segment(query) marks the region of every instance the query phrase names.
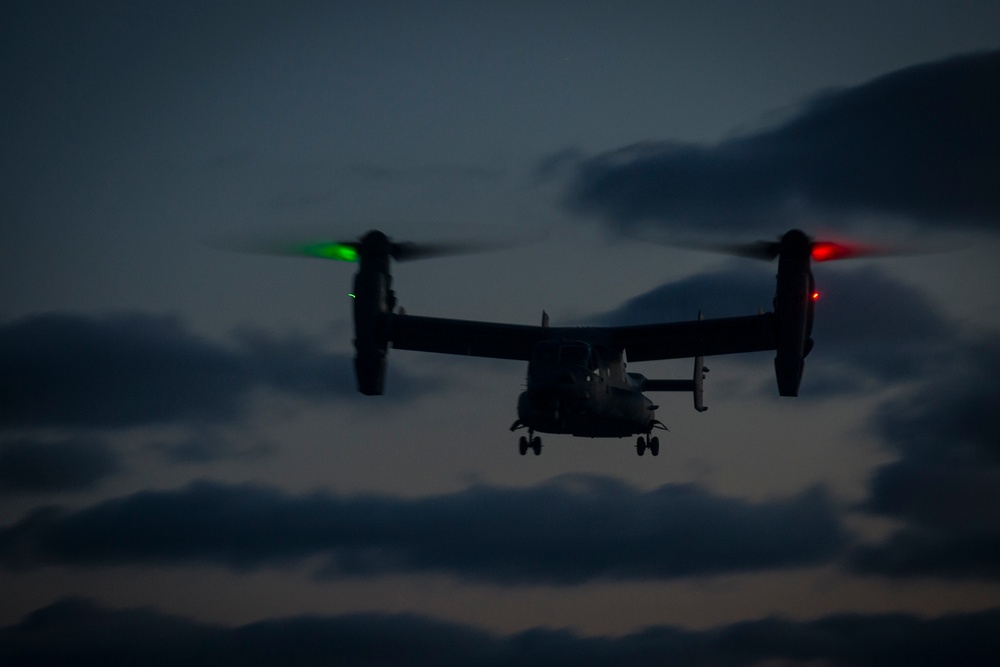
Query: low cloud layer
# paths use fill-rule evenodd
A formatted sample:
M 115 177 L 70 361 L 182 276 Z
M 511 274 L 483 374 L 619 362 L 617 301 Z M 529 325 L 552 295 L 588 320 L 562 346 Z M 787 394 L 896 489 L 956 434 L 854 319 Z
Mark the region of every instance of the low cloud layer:
M 150 491 L 110 500 L 82 510 L 40 509 L 0 531 L 0 563 L 9 568 L 29 568 L 52 564 L 75 566 L 189 564 L 207 563 L 242 570 L 298 564 L 310 557 L 325 556 L 327 560 L 318 577 L 353 577 L 400 573 L 442 572 L 466 579 L 501 583 L 569 585 L 600 579 L 662 579 L 801 566 L 828 562 L 845 547 L 848 538 L 829 496 L 818 488 L 794 496 L 757 503 L 714 495 L 695 484 L 669 485 L 643 492 L 610 478 L 569 476 L 532 488 L 473 487 L 461 492 L 415 499 L 371 495 L 346 497 L 321 492 L 295 496 L 270 487 L 199 482 L 177 491 Z
M 114 450 L 101 441 L 93 439 L 73 439 L 53 441 L 18 438 L 0 442 L 0 495 L 12 493 L 39 493 L 86 490 L 120 470 L 120 457 Z
M 552 174 L 556 162 L 564 172 L 567 160 L 576 164 L 565 199 L 570 210 L 602 217 L 609 225 L 623 230 L 647 222 L 699 232 L 753 230 L 770 233 L 801 224 L 801 218 L 875 215 L 906 219 L 927 226 L 951 227 L 957 225 L 996 231 L 1000 215 L 1000 143 L 1000 51 L 966 55 L 906 68 L 854 87 L 831 91 L 803 104 L 797 112 L 777 126 L 721 142 L 712 146 L 675 142 L 645 142 L 579 160 L 570 152 L 542 161 L 540 171 Z
M 355 398 L 356 393 L 351 356 L 326 352 L 310 340 L 295 338 L 276 339 L 261 333 L 243 333 L 226 345 L 191 334 L 179 320 L 142 314 L 122 314 L 95 318 L 63 312 L 28 317 L 0 325 L 0 428 L 52 426 L 93 427 L 126 427 L 187 421 L 203 423 L 232 421 L 241 417 L 255 389 L 265 389 L 305 399 Z M 397 399 L 412 396 L 417 387 L 404 374 L 395 373 L 392 395 Z M 439 383 L 427 383 L 422 389 L 435 391 Z
M 121 665 L 212 665 L 368 665 L 405 664 L 416 667 L 438 665 L 496 666 L 605 665 L 729 665 L 736 667 L 769 664 L 815 664 L 883 667 L 929 665 L 993 666 L 1000 657 L 1000 609 L 929 618 L 900 614 L 842 614 L 805 622 L 766 617 L 698 631 L 658 625 L 619 637 L 584 637 L 568 630 L 534 629 L 502 637 L 475 627 L 411 615 L 358 614 L 337 616 L 303 616 L 266 620 L 230 629 L 148 609 L 111 610 L 89 600 L 67 599 L 31 613 L 21 623 L 0 629 L 0 662 L 6 665 L 75 664 L 83 659 L 109 667 Z
M 1000 346 L 995 338 L 970 347 L 942 374 L 909 393 L 886 403 L 874 416 L 872 427 L 900 459 L 877 469 L 871 481 L 871 494 L 863 509 L 871 513 L 888 517 L 904 523 L 885 543 L 861 548 L 853 555 L 852 566 L 858 572 L 896 577 L 977 578 L 1000 580 L 1000 420 L 996 407 L 1000 402 Z

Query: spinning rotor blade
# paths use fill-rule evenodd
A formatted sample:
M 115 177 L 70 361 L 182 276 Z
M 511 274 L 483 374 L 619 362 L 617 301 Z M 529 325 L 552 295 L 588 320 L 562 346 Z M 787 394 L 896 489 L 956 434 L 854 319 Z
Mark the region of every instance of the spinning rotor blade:
M 355 262 L 359 261 L 360 253 L 360 244 L 353 242 L 327 242 L 323 241 L 289 246 L 283 254 L 330 259 L 338 261 Z
M 499 249 L 504 246 L 493 245 L 482 243 L 424 243 L 402 242 L 400 243 L 392 243 L 390 247 L 391 256 L 397 261 L 407 261 L 431 258 L 469 254 L 484 252 L 491 250 Z
M 350 262 L 358 262 L 360 253 L 360 243 L 354 242 L 313 241 L 308 242 L 290 243 L 286 241 L 264 240 L 255 240 L 224 238 L 210 241 L 207 245 L 217 249 L 244 253 L 300 257 L 311 257 Z
M 908 254 L 912 254 L 905 250 L 852 242 L 842 243 L 827 241 L 813 241 L 811 251 L 812 260 L 819 262 L 866 257 L 875 257 Z
M 839 242 L 820 240 L 813 240 L 797 230 L 793 230 L 776 241 L 760 241 L 736 244 L 687 242 L 667 242 L 663 244 L 673 246 L 767 261 L 772 261 L 780 255 L 787 238 L 792 235 L 802 238 L 809 244 L 811 260 L 819 262 L 857 258 L 917 254 L 916 251 L 854 242 Z
M 715 253 L 768 261 L 775 259 L 780 253 L 781 246 L 780 242 L 761 241 L 746 243 L 724 243 L 686 239 L 676 240 L 663 238 L 659 235 L 650 236 L 646 234 L 639 234 L 634 237 L 639 240 L 665 246 L 700 251 Z
M 211 244 L 219 248 L 261 254 L 306 257 L 348 262 L 359 262 L 366 253 L 377 255 L 387 254 L 396 261 L 409 261 L 423 259 L 476 253 L 512 247 L 519 244 L 511 243 L 466 242 L 438 243 L 394 242 L 381 232 L 374 229 L 355 241 L 339 241 L 320 239 L 302 242 L 269 241 L 222 241 Z
M 744 244 L 707 244 L 699 246 L 687 246 L 698 249 L 741 257 L 766 261 L 770 261 L 776 258 L 780 254 L 781 246 L 779 242 L 758 241 Z

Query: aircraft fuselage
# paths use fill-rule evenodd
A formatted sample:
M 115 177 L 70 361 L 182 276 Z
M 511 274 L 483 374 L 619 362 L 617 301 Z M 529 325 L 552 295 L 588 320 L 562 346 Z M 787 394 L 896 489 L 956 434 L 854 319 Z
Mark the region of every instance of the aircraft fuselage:
M 621 353 L 591 345 L 585 342 L 568 340 L 547 340 L 535 344 L 528 368 L 527 387 L 518 399 L 518 419 L 523 426 L 538 432 L 586 437 L 621 437 L 650 433 L 656 424 L 654 403 L 642 394 L 639 382 L 626 372 Z

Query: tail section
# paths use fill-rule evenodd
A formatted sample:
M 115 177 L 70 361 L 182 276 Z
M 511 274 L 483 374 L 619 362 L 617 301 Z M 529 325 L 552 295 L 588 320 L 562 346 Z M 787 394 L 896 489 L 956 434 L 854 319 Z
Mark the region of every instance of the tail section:
M 642 385 L 642 391 L 683 392 L 692 391 L 694 407 L 699 413 L 707 410 L 703 403 L 703 386 L 705 374 L 709 370 L 704 365 L 703 357 L 699 356 L 694 359 L 693 377 L 689 380 L 659 379 L 646 379 Z

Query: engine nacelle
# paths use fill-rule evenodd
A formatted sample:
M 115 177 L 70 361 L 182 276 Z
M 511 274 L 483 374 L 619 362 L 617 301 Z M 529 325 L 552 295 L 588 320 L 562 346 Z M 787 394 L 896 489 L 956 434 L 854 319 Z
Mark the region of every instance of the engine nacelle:
M 814 300 L 814 282 L 810 267 L 812 241 L 806 234 L 798 230 L 791 230 L 781 238 L 776 291 L 774 302 L 775 315 L 774 320 L 776 349 L 775 372 L 780 396 L 797 396 L 804 365 L 804 359 L 812 348 L 813 342 L 810 336 L 813 322 Z
M 388 238 L 380 232 L 373 231 L 363 237 L 359 251 L 359 269 L 354 279 L 355 369 L 359 392 L 368 395 L 383 395 L 389 345 L 389 320 L 395 305 L 395 297 L 391 288 L 392 280 L 389 267 L 390 257 L 390 246 Z

